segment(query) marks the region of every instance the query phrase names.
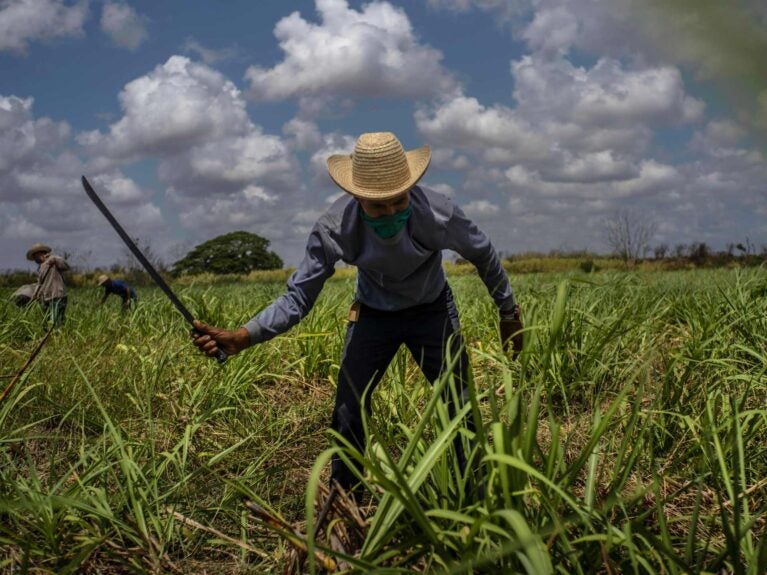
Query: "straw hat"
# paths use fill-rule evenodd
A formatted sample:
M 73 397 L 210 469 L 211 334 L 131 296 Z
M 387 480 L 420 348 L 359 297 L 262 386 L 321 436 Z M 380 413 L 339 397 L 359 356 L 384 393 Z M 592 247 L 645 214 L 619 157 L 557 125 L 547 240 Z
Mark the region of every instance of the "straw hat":
M 431 158 L 430 146 L 425 146 L 409 151 L 405 151 L 396 136 L 389 132 L 363 133 L 357 140 L 354 151 L 351 155 L 333 155 L 328 158 L 327 165 L 330 176 L 338 186 L 354 196 L 365 199 L 381 200 L 393 198 L 410 189 L 425 173 Z
M 107 282 L 109 279 L 110 278 L 106 275 L 103 274 L 99 276 L 98 281 L 98 285 L 100 286 Z
M 49 253 L 53 250 L 48 246 L 41 243 L 36 243 L 26 252 L 26 258 L 31 261 L 35 260 L 34 259 L 34 255 L 40 252 Z

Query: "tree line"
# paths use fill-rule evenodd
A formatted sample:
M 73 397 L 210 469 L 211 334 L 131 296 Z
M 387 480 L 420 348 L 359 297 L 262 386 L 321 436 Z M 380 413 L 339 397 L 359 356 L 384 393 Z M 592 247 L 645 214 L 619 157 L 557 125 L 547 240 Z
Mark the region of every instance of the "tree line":
M 723 265 L 738 259 L 745 261 L 752 260 L 756 263 L 762 262 L 767 254 L 767 244 L 761 244 L 759 251 L 747 236 L 744 242 L 728 243 L 725 251 L 715 251 L 706 242 L 678 243 L 672 247 L 667 242 L 650 246 L 658 228 L 657 224 L 649 215 L 629 210 L 621 210 L 603 222 L 604 240 L 615 255 L 627 263 L 631 263 L 650 258 L 661 260 L 669 258 L 686 259 L 696 265 Z
M 650 260 L 667 263 L 667 268 L 683 267 L 688 264 L 698 267 L 719 267 L 734 264 L 747 266 L 760 265 L 767 261 L 767 243 L 757 247 L 747 236 L 743 242 L 728 243 L 725 250 L 715 250 L 705 242 L 678 243 L 673 246 L 664 242 L 653 244 L 652 241 L 657 231 L 657 225 L 650 217 L 623 209 L 604 221 L 603 238 L 610 255 L 581 250 L 552 250 L 548 252 L 500 253 L 502 259 L 508 263 L 537 259 L 579 259 L 578 267 L 587 272 L 600 269 L 599 261 L 609 257 L 617 258 L 627 266 Z M 136 243 L 147 258 L 164 275 L 175 277 L 206 274 L 242 276 L 258 270 L 277 270 L 283 268 L 284 262 L 277 254 L 269 249 L 270 241 L 254 233 L 243 231 L 236 231 L 215 237 L 196 246 L 185 255 L 169 265 L 158 255 L 149 242 L 136 238 Z M 90 270 L 91 275 L 107 272 L 121 277 L 136 285 L 144 285 L 152 282 L 126 247 L 124 256 L 106 269 Z M 36 273 L 25 270 L 11 270 L 0 274 L 0 287 L 14 287 L 36 281 Z M 86 268 L 75 263 L 72 271 L 83 273 Z M 63 256 L 68 260 L 76 259 L 64 251 Z M 466 263 L 459 258 L 456 263 Z

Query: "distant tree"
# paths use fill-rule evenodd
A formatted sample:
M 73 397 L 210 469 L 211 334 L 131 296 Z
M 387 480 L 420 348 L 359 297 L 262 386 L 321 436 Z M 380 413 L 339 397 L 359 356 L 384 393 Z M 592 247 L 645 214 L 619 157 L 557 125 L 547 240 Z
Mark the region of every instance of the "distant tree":
M 736 247 L 743 255 L 747 256 L 756 253 L 755 246 L 751 241 L 749 237 L 746 237 L 746 244 L 740 243 L 737 244 Z
M 708 245 L 704 241 L 691 244 L 688 257 L 695 265 L 700 266 L 706 264 L 711 255 L 711 251 Z
M 88 249 L 88 250 L 83 249 L 81 250 L 66 249 L 60 254 L 66 260 L 70 267 L 69 273 L 72 274 L 80 273 L 92 269 L 90 261 L 93 255 L 93 250 Z
M 195 247 L 184 257 L 173 264 L 173 275 L 193 275 L 209 272 L 216 274 L 244 274 L 256 270 L 278 269 L 283 267 L 283 263 L 280 257 L 272 251 L 267 251 L 270 241 L 256 234 L 243 231 L 237 231 L 216 237 Z
M 635 212 L 628 210 L 621 210 L 611 218 L 605 221 L 604 227 L 606 244 L 626 263 L 636 261 L 645 252 L 657 229 L 655 222 Z
M 664 259 L 669 252 L 669 247 L 667 243 L 662 243 L 658 245 L 653 249 L 654 259 Z
M 122 256 L 119 261 L 112 265 L 111 270 L 129 274 L 132 276 L 144 273 L 144 268 L 129 248 L 125 246 L 122 252 Z M 167 269 L 164 260 L 156 253 L 149 240 L 134 237 L 133 240 L 136 246 L 156 270 L 163 272 Z
M 681 243 L 676 245 L 674 249 L 674 253 L 675 257 L 679 258 L 683 258 L 686 257 L 689 251 L 687 245 L 683 243 Z

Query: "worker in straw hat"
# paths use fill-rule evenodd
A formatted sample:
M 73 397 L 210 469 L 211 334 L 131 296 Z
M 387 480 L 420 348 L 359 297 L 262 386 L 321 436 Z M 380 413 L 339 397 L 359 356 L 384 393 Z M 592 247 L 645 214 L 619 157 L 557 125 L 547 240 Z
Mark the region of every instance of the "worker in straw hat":
M 97 280 L 98 286 L 104 287 L 104 292 L 99 304 L 103 306 L 109 295 L 113 294 L 122 299 L 122 310 L 129 310 L 131 306 L 137 299 L 137 295 L 135 289 L 130 286 L 125 280 L 113 279 L 106 275 L 102 274 Z
M 333 155 L 326 161 L 331 179 L 349 195 L 342 196 L 319 218 L 308 238 L 305 258 L 288 281 L 287 292 L 237 330 L 224 330 L 195 321 L 194 342 L 204 352 L 213 357 L 219 348 L 231 355 L 283 333 L 307 315 L 338 260 L 357 267 L 356 297 L 349 314 L 331 427 L 358 449 L 364 451 L 363 404 L 369 414 L 372 393 L 401 344 L 405 344 L 430 382 L 436 380 L 451 363 L 458 394 L 446 394 L 451 411 L 456 412 L 452 397 L 467 398 L 469 360 L 461 341 L 458 315 L 442 264 L 442 250 L 451 249 L 474 265 L 500 312 L 500 331 L 505 350 L 512 341 L 517 353 L 522 345 L 519 311 L 508 278 L 488 237 L 445 196 L 417 184 L 429 165 L 431 154 L 429 146 L 406 152 L 394 133 L 362 133 L 351 155 Z M 337 456 L 333 461 L 331 477 L 347 490 L 357 484 L 360 473 Z M 455 448 L 462 469 L 467 469 L 459 437 Z
M 52 320 L 54 326 L 59 326 L 64 323 L 67 304 L 66 288 L 62 273 L 70 268 L 64 258 L 53 254 L 50 247 L 41 243 L 36 243 L 27 251 L 26 258 L 38 264 L 38 281 L 32 296 L 32 301 L 39 301 L 46 310 L 46 321 Z

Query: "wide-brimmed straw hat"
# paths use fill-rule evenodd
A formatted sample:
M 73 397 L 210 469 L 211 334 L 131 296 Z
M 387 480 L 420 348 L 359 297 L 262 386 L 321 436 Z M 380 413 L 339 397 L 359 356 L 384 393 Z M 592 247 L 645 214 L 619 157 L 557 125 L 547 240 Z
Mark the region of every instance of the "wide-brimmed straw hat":
M 31 261 L 34 260 L 34 255 L 40 252 L 49 253 L 53 250 L 48 246 L 41 243 L 36 243 L 26 252 L 26 258 Z
M 100 286 L 107 282 L 109 279 L 110 278 L 106 275 L 103 275 L 103 274 L 98 277 L 98 285 Z
M 358 139 L 353 153 L 349 155 L 333 155 L 328 158 L 327 165 L 330 176 L 338 186 L 354 196 L 365 199 L 382 200 L 395 197 L 410 189 L 425 173 L 431 158 L 431 150 L 429 145 L 405 152 L 400 142 L 393 133 L 387 132 L 363 133 Z

